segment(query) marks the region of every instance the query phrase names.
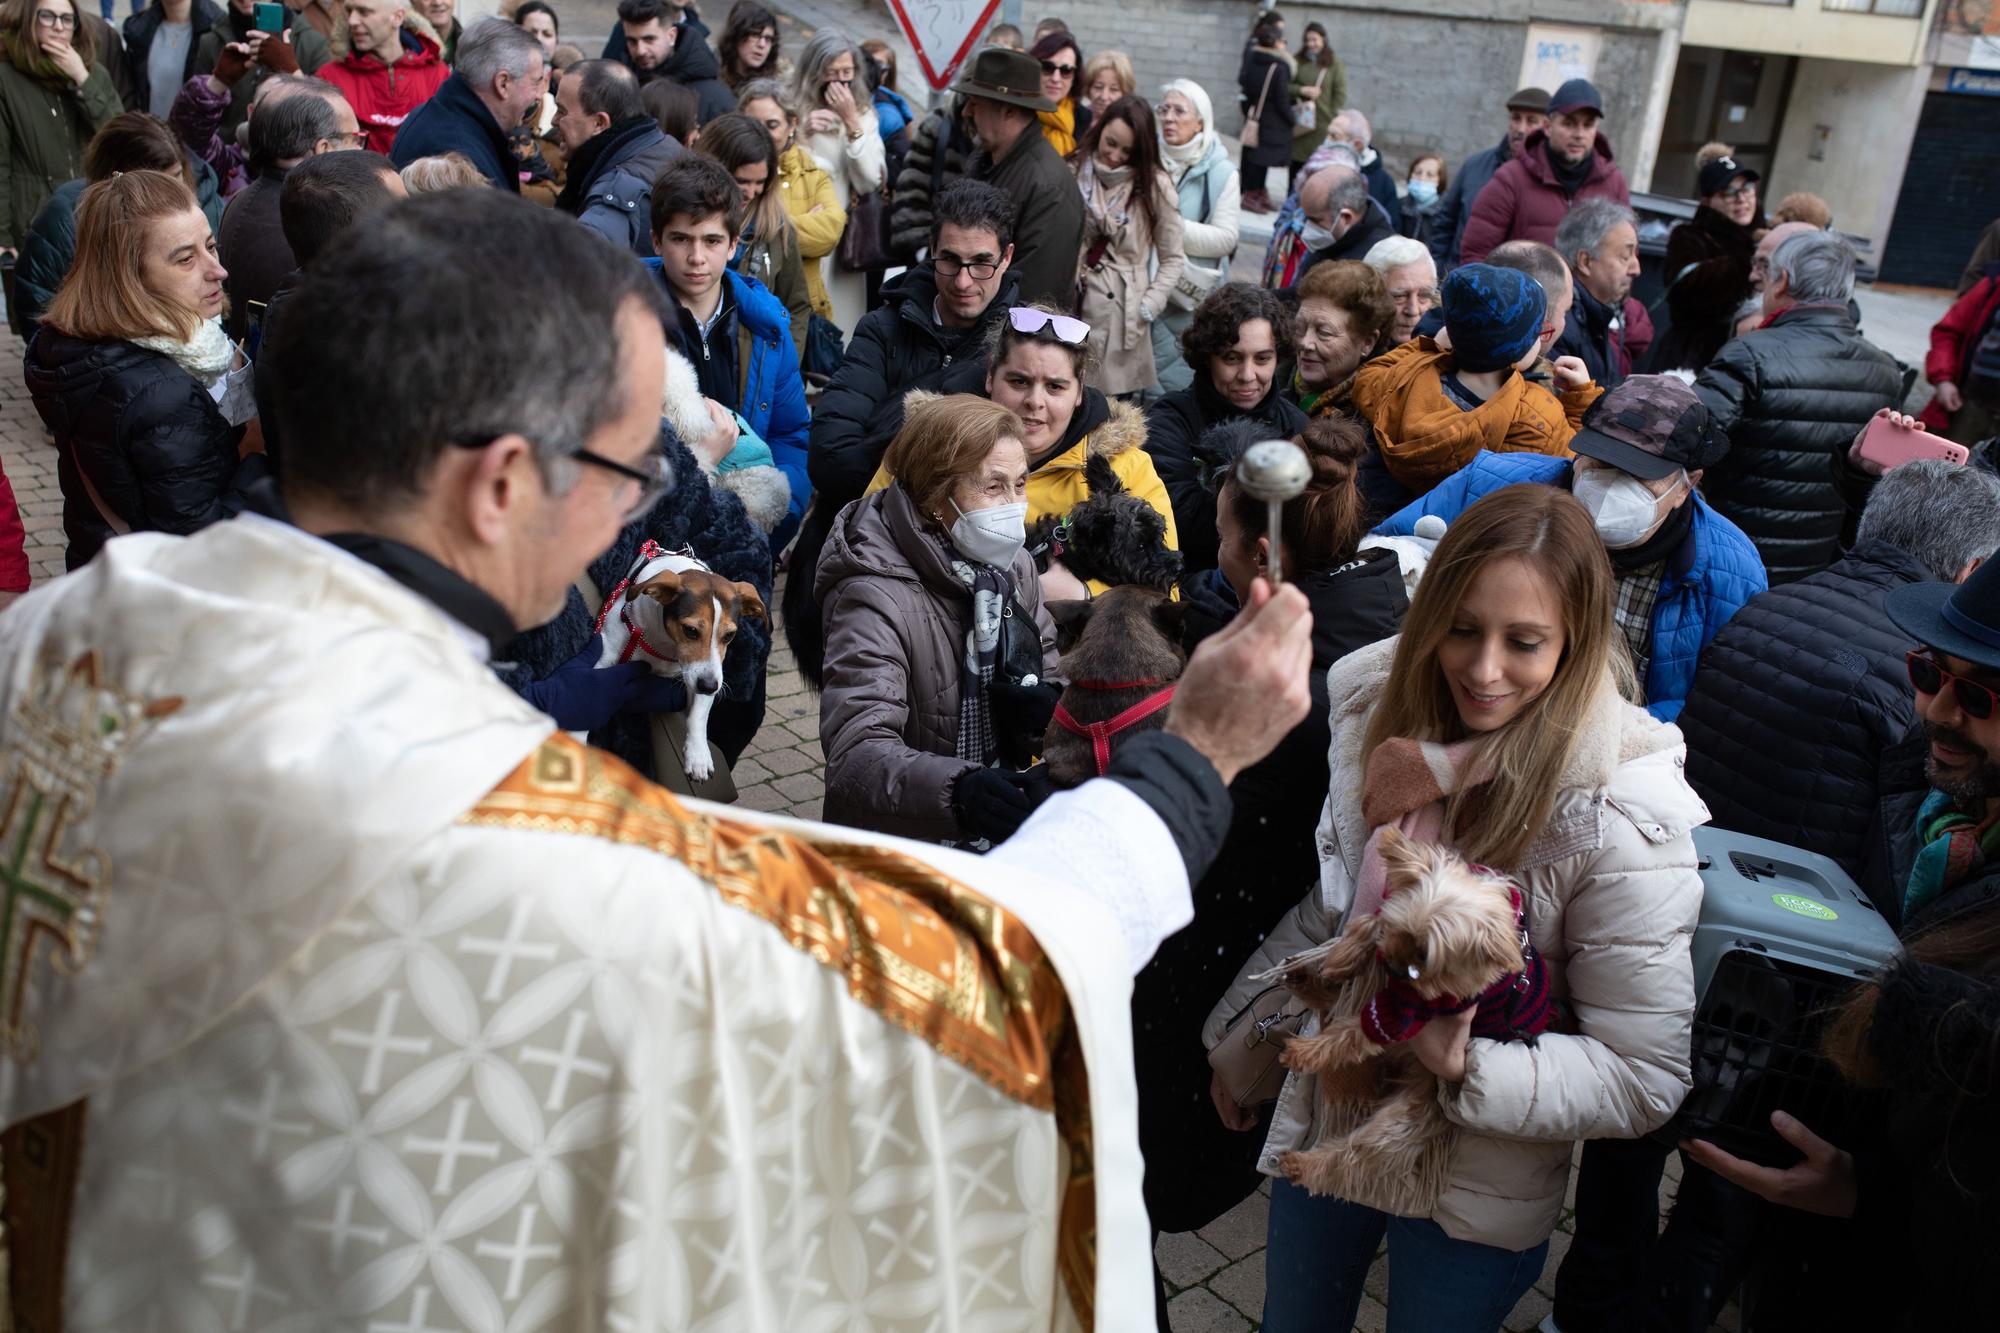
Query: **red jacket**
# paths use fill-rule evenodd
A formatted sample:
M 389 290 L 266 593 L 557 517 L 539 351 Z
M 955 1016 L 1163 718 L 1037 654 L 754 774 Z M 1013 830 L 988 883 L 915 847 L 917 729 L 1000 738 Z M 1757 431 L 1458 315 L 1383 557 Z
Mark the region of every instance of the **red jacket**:
M 339 88 L 350 104 L 366 136 L 367 148 L 385 156 L 390 152 L 401 124 L 415 108 L 431 98 L 450 74 L 434 38 L 405 28 L 399 33 L 404 54 L 394 65 L 386 65 L 374 53 L 350 54 L 342 60 L 325 64 L 316 75 Z
M 1505 241 L 1523 239 L 1551 244 L 1558 225 L 1575 201 L 1603 197 L 1629 205 L 1629 188 L 1613 157 L 1608 140 L 1599 132 L 1595 142 L 1590 170 L 1573 200 L 1565 195 L 1556 181 L 1545 152 L 1546 132 L 1538 130 L 1529 135 L 1520 154 L 1503 164 L 1476 198 L 1461 241 L 1461 263 L 1482 262 L 1489 251 Z
M 1926 380 L 1933 384 L 1952 382 L 1962 389 L 1972 354 L 1986 330 L 2000 312 L 2000 275 L 1982 278 L 1952 305 L 1945 315 L 1932 329 L 1930 347 L 1924 370 Z M 1952 414 L 1945 412 L 1934 397 L 1919 416 L 1926 430 L 1942 434 L 1949 429 Z
M 0 592 L 26 592 L 32 583 L 31 568 L 25 553 L 25 533 L 13 490 L 4 470 L 0 468 Z

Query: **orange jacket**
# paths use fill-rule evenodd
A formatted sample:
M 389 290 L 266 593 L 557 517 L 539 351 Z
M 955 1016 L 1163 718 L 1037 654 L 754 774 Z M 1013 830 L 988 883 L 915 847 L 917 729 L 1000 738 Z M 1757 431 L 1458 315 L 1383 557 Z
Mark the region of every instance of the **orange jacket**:
M 1444 392 L 1441 375 L 1452 368 L 1451 358 L 1428 337 L 1418 337 L 1364 364 L 1353 379 L 1352 404 L 1372 425 L 1386 468 L 1399 483 L 1420 495 L 1471 461 L 1481 449 L 1497 452 L 1534 452 L 1561 457 L 1572 456 L 1568 444 L 1585 410 L 1603 391 L 1589 383 L 1558 396 L 1515 373 L 1484 403 L 1472 411 L 1461 410 Z

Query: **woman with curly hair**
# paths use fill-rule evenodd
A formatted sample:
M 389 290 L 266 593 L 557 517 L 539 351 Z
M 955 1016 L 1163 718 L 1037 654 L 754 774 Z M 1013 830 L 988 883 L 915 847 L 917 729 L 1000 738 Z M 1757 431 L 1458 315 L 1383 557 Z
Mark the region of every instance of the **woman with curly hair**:
M 1308 417 L 1291 401 L 1278 377 L 1278 366 L 1293 354 L 1292 316 L 1275 292 L 1244 282 L 1220 285 L 1197 307 L 1181 343 L 1184 358 L 1194 372 L 1193 386 L 1166 395 L 1147 407 L 1148 451 L 1171 497 L 1181 547 L 1189 572 L 1215 567 L 1218 548 L 1214 494 L 1210 483 L 1233 459 L 1204 457 L 1197 444 L 1210 427 L 1238 416 L 1268 424 L 1272 437 L 1294 437 L 1304 428 Z
M 780 32 L 776 17 L 770 9 L 752 0 L 739 0 L 728 13 L 717 44 L 722 79 L 731 90 L 739 93 L 746 83 L 759 78 L 783 79 L 789 70 L 780 57 Z

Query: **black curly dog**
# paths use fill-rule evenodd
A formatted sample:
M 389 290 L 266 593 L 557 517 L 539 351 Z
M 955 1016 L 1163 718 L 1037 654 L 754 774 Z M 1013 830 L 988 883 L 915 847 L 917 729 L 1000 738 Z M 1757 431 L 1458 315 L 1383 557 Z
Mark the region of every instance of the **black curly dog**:
M 1135 585 L 1171 592 L 1179 578 L 1183 561 L 1179 552 L 1167 548 L 1165 519 L 1152 505 L 1128 492 L 1108 458 L 1093 453 L 1086 459 L 1085 476 L 1090 495 L 1061 517 L 1047 514 L 1030 527 L 1027 544 L 1041 570 L 1057 559 L 1077 578 L 1116 586 Z

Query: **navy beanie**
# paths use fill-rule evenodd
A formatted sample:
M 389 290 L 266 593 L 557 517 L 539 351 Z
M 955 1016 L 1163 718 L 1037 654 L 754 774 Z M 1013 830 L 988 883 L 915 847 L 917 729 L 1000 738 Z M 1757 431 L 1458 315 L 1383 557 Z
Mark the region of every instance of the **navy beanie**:
M 1493 371 L 1511 367 L 1525 355 L 1540 335 L 1546 311 L 1546 296 L 1538 282 L 1520 271 L 1473 263 L 1454 269 L 1442 285 L 1443 322 L 1449 333 L 1455 365 L 1460 369 L 1475 372 Z

